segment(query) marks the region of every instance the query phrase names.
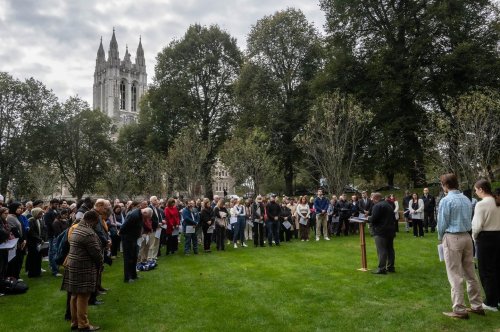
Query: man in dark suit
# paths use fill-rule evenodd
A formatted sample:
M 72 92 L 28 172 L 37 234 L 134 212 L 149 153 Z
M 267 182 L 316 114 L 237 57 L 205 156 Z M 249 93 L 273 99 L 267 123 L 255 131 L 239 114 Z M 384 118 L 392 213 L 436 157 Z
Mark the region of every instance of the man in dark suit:
M 435 197 L 430 194 L 429 193 L 429 189 L 424 187 L 423 192 L 423 196 L 420 198 L 423 200 L 424 204 L 424 218 L 423 225 L 426 233 L 428 233 L 428 228 L 430 227 L 431 228 L 431 232 L 434 233 L 435 231 L 436 226 L 435 215 L 435 210 L 436 202 Z
M 372 200 L 368 197 L 367 192 L 368 191 L 363 191 L 362 193 L 362 197 L 359 201 L 359 208 L 361 213 L 365 214 L 365 216 L 368 216 L 370 213 L 373 206 L 373 204 Z
M 141 236 L 141 232 L 144 220 L 152 217 L 153 212 L 150 208 L 136 209 L 128 213 L 120 229 L 120 234 L 122 238 L 122 242 L 124 263 L 124 282 L 133 282 L 137 278 L 136 265 L 138 257 L 138 248 L 137 241 Z
M 372 193 L 372 199 L 374 204 L 372 210 L 371 215 L 368 219 L 368 223 L 370 223 L 376 246 L 379 260 L 378 269 L 372 273 L 376 274 L 385 274 L 388 272 L 395 272 L 395 253 L 393 243 L 395 235 L 395 218 L 393 209 L 388 202 L 382 199 L 382 195 L 379 193 Z

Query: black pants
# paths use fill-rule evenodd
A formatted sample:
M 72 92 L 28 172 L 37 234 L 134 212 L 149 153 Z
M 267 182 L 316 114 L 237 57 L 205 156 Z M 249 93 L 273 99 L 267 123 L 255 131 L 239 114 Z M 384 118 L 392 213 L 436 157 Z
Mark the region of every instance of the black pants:
M 428 232 L 428 228 L 430 227 L 431 228 L 431 232 L 435 232 L 436 224 L 435 220 L 434 211 L 427 211 L 429 212 L 424 211 L 424 217 L 423 226 L 426 232 Z
M 8 250 L 0 250 L 0 280 L 4 280 L 6 277 L 7 270 L 8 264 Z
M 375 235 L 374 238 L 376 246 L 378 256 L 379 260 L 378 269 L 383 271 L 390 270 L 394 270 L 395 258 L 395 253 L 393 243 L 395 237 L 391 235 L 387 236 L 381 236 Z
M 167 236 L 167 254 L 172 254 L 178 251 L 178 235 L 174 235 L 170 234 L 168 235 Z
M 33 244 L 28 247 L 28 252 L 26 260 L 26 268 L 28 275 L 28 277 L 39 277 L 41 274 L 41 269 L 42 257 L 40 253 L 37 249 L 37 245 Z
M 344 225 L 344 235 L 347 236 L 349 231 L 349 222 L 348 217 L 343 216 L 345 217 L 339 217 L 339 221 L 337 230 L 336 235 L 339 236 L 342 230 L 342 225 Z
M 254 226 L 252 230 L 253 230 L 253 234 L 254 246 L 259 246 L 263 247 L 264 245 L 264 224 L 262 223 L 254 222 L 253 224 Z
M 479 273 L 480 279 L 486 296 L 484 303 L 489 306 L 497 307 L 500 300 L 500 231 L 484 231 L 479 233 L 476 243 L 477 245 L 477 252 Z
M 216 225 L 215 232 L 216 242 L 216 246 L 217 250 L 225 250 L 225 245 L 226 231 L 226 227 L 223 227 L 217 224 Z
M 204 250 L 206 251 L 210 250 L 210 246 L 212 239 L 212 233 L 208 233 L 208 230 L 209 226 L 207 225 L 203 225 L 203 229 L 202 227 L 203 232 Z
M 121 241 L 121 237 L 119 235 L 115 234 L 114 234 L 110 236 L 112 242 L 111 247 L 111 256 L 117 256 L 117 254 L 119 250 Z
M 21 278 L 20 277 L 20 274 L 24 260 L 25 252 L 24 250 L 17 249 L 16 251 L 16 255 L 9 263 L 8 261 L 7 273 L 7 277 L 13 277 L 17 279 Z
M 423 225 L 423 221 L 420 219 L 412 219 L 413 227 L 413 232 L 414 236 L 419 236 L 423 237 L 424 235 Z
M 292 232 L 290 227 L 290 229 L 286 229 L 286 228 L 280 221 L 280 228 L 279 237 L 281 242 L 285 242 L 284 241 L 288 242 L 290 241 L 292 237 Z
M 127 281 L 131 279 L 137 279 L 136 264 L 137 264 L 138 256 L 137 239 L 131 238 L 133 239 L 123 236 L 122 239 L 123 254 L 124 262 L 124 280 Z

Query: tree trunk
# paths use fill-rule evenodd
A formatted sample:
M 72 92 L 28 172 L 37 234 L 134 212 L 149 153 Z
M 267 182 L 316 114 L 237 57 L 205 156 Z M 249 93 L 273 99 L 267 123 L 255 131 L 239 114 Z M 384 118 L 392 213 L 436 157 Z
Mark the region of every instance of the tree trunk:
M 394 177 L 395 177 L 394 173 L 390 173 L 388 172 L 384 175 L 386 175 L 387 183 L 387 185 L 392 187 L 393 185 L 394 187 Z
M 202 176 L 204 189 L 205 193 L 205 197 L 210 199 L 211 201 L 213 198 L 213 187 L 212 189 L 213 184 L 211 168 L 212 164 L 207 161 L 203 163 L 202 170 Z
M 287 162 L 284 167 L 285 190 L 285 195 L 293 195 L 293 175 L 294 177 L 293 165 L 291 162 Z

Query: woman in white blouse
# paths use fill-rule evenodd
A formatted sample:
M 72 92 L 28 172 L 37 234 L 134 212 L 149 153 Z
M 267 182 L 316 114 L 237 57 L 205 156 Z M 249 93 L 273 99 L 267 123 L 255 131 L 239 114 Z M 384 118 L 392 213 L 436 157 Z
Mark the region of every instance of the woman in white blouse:
M 475 185 L 475 193 L 481 200 L 475 205 L 474 216 L 472 222 L 472 235 L 477 247 L 477 252 L 479 275 L 485 294 L 485 300 L 483 304 L 483 309 L 494 311 L 498 311 L 498 304 L 500 301 L 500 197 L 493 194 L 490 183 L 485 180 L 478 180 Z
M 296 208 L 296 214 L 297 218 L 299 221 L 300 233 L 301 241 L 309 241 L 309 224 L 310 212 L 310 208 L 307 202 L 307 197 L 303 195 L 300 199 L 299 203 Z
M 422 199 L 420 199 L 416 193 L 412 193 L 412 198 L 408 204 L 409 212 L 413 225 L 413 233 L 415 237 L 423 237 L 424 235 L 423 225 L 424 213 L 424 203 Z

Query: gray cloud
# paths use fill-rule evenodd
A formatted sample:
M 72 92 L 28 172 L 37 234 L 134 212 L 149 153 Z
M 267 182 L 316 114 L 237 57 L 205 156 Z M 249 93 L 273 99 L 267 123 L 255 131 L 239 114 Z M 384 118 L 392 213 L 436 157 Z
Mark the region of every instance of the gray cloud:
M 113 26 L 115 26 L 120 55 L 123 59 L 126 44 L 134 60 L 140 34 L 144 46 L 149 82 L 152 82 L 156 55 L 174 39 L 181 38 L 190 24 L 199 23 L 204 25 L 217 24 L 236 38 L 240 47 L 245 48 L 246 36 L 250 30 L 251 25 L 264 16 L 289 7 L 301 9 L 309 20 L 321 31 L 325 16 L 320 10 L 317 1 L 303 0 L 278 0 L 274 1 L 252 0 L 213 0 L 209 1 L 197 0 L 170 1 L 162 0 L 135 1 L 129 0 L 114 0 L 102 1 L 96 0 L 76 1 L 54 0 L 0 0 L 0 29 L 2 33 L 2 47 L 0 51 L 0 62 L 3 70 L 20 79 L 33 77 L 43 82 L 62 100 L 77 94 L 92 103 L 92 85 L 96 54 L 101 36 L 107 54 Z

